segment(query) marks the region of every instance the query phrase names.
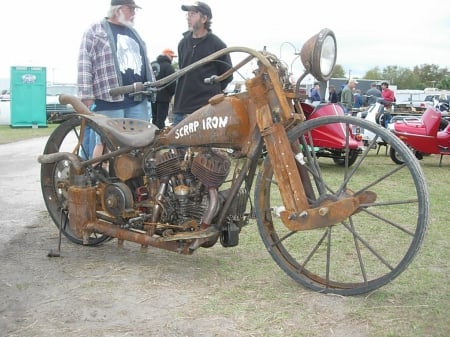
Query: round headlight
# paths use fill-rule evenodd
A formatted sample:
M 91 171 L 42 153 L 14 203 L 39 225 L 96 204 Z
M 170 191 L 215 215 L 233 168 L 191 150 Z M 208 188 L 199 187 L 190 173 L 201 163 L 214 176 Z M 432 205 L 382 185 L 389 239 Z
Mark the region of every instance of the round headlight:
M 322 50 L 320 60 L 320 71 L 323 77 L 330 78 L 332 74 L 336 61 L 336 42 L 333 36 L 327 35 L 322 45 Z
M 313 75 L 318 81 L 325 81 L 331 78 L 337 57 L 337 47 L 335 35 L 330 29 L 324 28 L 317 34 L 309 39 L 303 46 L 300 54 L 301 56 L 302 62 L 307 71 Z

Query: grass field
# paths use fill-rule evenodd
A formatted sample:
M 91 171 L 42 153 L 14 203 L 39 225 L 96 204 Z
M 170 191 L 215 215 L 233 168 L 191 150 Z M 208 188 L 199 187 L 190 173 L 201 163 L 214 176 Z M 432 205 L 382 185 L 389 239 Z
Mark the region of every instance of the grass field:
M 13 128 L 8 125 L 0 125 L 0 144 L 4 144 L 26 139 L 31 139 L 29 138 L 48 136 L 59 124 L 48 124 L 47 127 L 33 128 L 30 127 L 26 128 Z
M 450 157 L 444 157 L 442 167 L 439 167 L 439 156 L 426 156 L 421 163 L 428 185 L 431 205 L 428 231 L 421 249 L 409 267 L 396 279 L 387 285 L 365 295 L 345 297 L 318 294 L 307 290 L 296 284 L 277 267 L 266 250 L 253 223 L 243 229 L 238 247 L 232 249 L 233 255 L 218 248 L 207 254 L 223 254 L 222 264 L 209 266 L 212 274 L 203 279 L 214 288 L 205 304 L 206 309 L 213 316 L 225 315 L 231 319 L 239 319 L 245 316 L 245 321 L 250 323 L 248 336 L 366 336 L 375 337 L 434 336 L 450 336 L 450 323 L 448 316 L 450 309 L 450 291 L 449 287 L 450 255 L 448 216 L 450 207 Z M 388 155 L 373 155 L 371 159 L 373 166 L 394 165 Z M 328 166 L 330 159 L 323 158 L 324 164 Z M 326 172 L 331 175 L 338 169 L 331 169 Z M 395 193 L 395 187 L 388 190 L 389 193 Z M 400 176 L 398 186 L 403 185 Z M 355 328 L 348 330 L 349 325 Z M 209 269 L 205 265 L 201 269 Z

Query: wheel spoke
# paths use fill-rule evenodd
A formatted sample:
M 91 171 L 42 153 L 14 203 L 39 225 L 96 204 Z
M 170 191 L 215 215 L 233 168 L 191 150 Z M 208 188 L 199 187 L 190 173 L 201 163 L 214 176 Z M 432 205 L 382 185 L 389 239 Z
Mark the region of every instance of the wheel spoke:
M 360 248 L 359 242 L 356 235 L 355 236 L 355 231 L 353 221 L 351 217 L 350 220 L 350 232 L 352 233 L 353 239 L 354 244 L 357 255 L 361 273 L 362 275 L 364 284 L 367 285 L 368 281 L 367 275 Z
M 376 214 L 366 209 L 362 209 L 362 211 L 363 211 L 380 220 L 381 220 L 386 223 L 389 224 L 394 227 L 413 237 L 415 233 L 400 225 L 393 222 L 386 218 Z
M 395 269 L 394 268 L 394 267 L 389 264 L 383 257 L 380 253 L 379 254 L 373 246 L 372 246 L 365 240 L 355 231 L 350 228 L 347 223 L 343 223 L 344 227 L 348 229 L 366 248 L 368 248 L 371 253 L 375 256 L 386 266 L 391 270 Z

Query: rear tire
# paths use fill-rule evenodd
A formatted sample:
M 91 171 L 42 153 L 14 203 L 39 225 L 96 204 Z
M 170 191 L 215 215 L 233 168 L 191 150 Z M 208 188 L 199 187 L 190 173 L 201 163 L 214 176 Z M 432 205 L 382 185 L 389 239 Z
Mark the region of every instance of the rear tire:
M 83 244 L 82 238 L 74 234 L 70 228 L 70 215 L 68 212 L 68 192 L 70 185 L 70 165 L 68 160 L 62 160 L 57 162 L 48 164 L 42 164 L 41 169 L 41 188 L 46 206 L 49 213 L 56 226 L 61 228 L 62 233 L 71 241 L 78 244 Z M 87 150 L 83 147 L 81 138 L 82 122 L 83 118 L 79 116 L 75 116 L 59 125 L 50 136 L 44 150 L 44 154 L 50 154 L 60 152 L 64 152 L 77 153 L 82 161 L 81 157 L 87 157 Z M 98 126 L 89 119 L 85 119 L 85 126 L 88 126 L 100 135 L 104 146 L 104 151 L 111 151 L 115 148 Z M 94 180 L 95 172 L 107 179 L 112 172 L 108 172 L 102 168 L 102 163 L 86 167 L 86 171 Z M 111 237 L 99 233 L 92 233 L 88 239 L 87 245 L 98 245 Z M 112 164 L 110 163 L 109 167 L 112 168 Z

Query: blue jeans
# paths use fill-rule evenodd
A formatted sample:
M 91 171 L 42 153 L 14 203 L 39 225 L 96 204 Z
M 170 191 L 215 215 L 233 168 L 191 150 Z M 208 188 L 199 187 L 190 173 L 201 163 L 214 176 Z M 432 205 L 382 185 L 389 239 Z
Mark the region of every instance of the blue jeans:
M 151 114 L 151 108 L 146 98 L 140 103 L 132 107 L 124 109 L 113 110 L 95 111 L 96 114 L 98 114 L 113 118 L 129 118 L 149 121 Z
M 132 107 L 126 109 L 110 110 L 99 111 L 94 113 L 99 115 L 103 115 L 112 118 L 127 118 L 138 119 L 148 121 L 150 120 L 151 112 L 151 108 L 146 98 L 140 103 Z M 88 159 L 86 157 L 86 151 L 89 158 L 92 158 L 93 151 L 96 144 L 100 144 L 101 142 L 100 136 L 93 130 L 89 127 L 86 126 L 82 144 L 84 149 L 80 152 L 80 156 L 84 159 Z
M 173 125 L 177 125 L 179 123 L 185 118 L 186 118 L 187 114 L 182 114 L 174 113 L 173 116 Z
M 80 157 L 85 160 L 92 158 L 93 152 L 96 142 L 95 138 L 96 134 L 89 126 L 86 126 L 84 130 L 83 140 L 82 143 L 82 147 L 79 152 Z
M 138 119 L 148 121 L 151 115 L 151 108 L 146 98 L 141 103 L 132 107 L 126 109 L 110 110 L 100 111 L 95 113 L 102 115 L 112 118 L 127 118 Z M 95 138 L 96 144 L 100 144 L 101 142 L 100 136 L 97 133 Z
M 388 128 L 388 124 L 390 124 L 392 117 L 392 115 L 390 113 L 388 114 L 385 113 L 384 116 L 384 124 L 385 128 Z

